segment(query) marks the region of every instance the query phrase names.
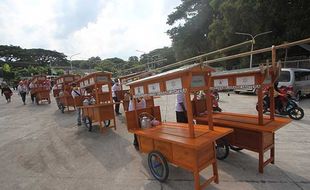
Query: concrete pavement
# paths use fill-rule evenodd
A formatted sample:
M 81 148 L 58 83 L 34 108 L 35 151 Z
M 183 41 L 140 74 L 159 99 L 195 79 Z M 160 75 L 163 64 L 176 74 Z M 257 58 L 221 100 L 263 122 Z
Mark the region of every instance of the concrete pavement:
M 128 190 L 141 189 L 151 190 L 164 189 L 181 189 L 188 190 L 194 188 L 193 178 L 191 173 L 181 168 L 170 166 L 170 173 L 167 183 L 162 184 L 155 180 L 150 173 L 147 164 L 147 155 L 137 152 L 132 145 L 133 136 L 127 132 L 124 115 L 117 117 L 117 130 L 110 129 L 102 135 L 97 130 L 90 132 L 83 126 L 76 126 L 76 113 L 72 111 L 62 114 L 58 109 L 53 98 L 51 105 L 34 105 L 30 103 L 30 97 L 27 97 L 27 105 L 23 106 L 19 96 L 15 93 L 10 104 L 5 103 L 4 97 L 0 97 L 0 190 L 23 189 L 35 190 L 40 189 L 73 189 L 89 190 L 102 189 L 117 190 L 124 189 Z M 305 111 L 305 117 L 300 121 L 295 121 L 276 132 L 276 160 L 275 165 L 267 165 L 264 174 L 258 174 L 258 155 L 249 151 L 231 152 L 228 158 L 223 161 L 218 161 L 220 184 L 212 184 L 206 189 L 244 189 L 287 189 L 291 190 L 310 189 L 310 98 L 300 102 Z M 221 93 L 220 106 L 226 111 L 248 113 L 255 113 L 256 96 L 250 95 L 240 95 Z M 156 104 L 161 106 L 162 120 L 174 121 L 174 110 L 175 96 L 167 96 L 156 99 Z M 201 178 L 208 176 L 210 169 L 202 172 Z

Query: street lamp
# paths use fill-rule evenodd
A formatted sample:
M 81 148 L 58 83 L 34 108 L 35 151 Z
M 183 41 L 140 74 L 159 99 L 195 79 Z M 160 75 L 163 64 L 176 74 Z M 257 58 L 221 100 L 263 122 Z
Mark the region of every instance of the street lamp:
M 81 53 L 77 53 L 75 54 L 74 54 L 70 56 L 70 61 L 71 71 L 72 73 L 72 60 L 71 62 L 72 57 L 80 54 Z
M 248 33 L 236 32 L 235 34 L 239 35 L 243 35 L 250 36 L 252 39 L 251 51 L 252 53 L 255 42 L 255 38 L 259 36 L 267 34 L 272 32 L 273 31 L 269 31 L 261 33 L 254 35 L 254 36 Z M 252 68 L 252 61 L 253 55 L 251 52 L 250 59 L 250 68 Z

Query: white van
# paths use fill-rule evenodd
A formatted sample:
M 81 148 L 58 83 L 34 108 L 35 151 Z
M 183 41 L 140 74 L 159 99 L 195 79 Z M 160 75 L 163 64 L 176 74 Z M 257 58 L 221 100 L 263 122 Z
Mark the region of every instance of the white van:
M 292 87 L 295 94 L 296 99 L 300 100 L 300 97 L 305 96 L 310 94 L 310 69 L 289 68 L 282 68 L 281 71 L 280 75 L 278 79 L 279 83 L 278 87 L 285 86 Z

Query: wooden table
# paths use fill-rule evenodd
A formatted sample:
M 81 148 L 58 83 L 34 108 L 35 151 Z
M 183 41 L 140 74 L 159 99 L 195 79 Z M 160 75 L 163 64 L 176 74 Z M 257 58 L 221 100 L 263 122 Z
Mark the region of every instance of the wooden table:
M 263 121 L 263 125 L 258 125 L 258 117 L 255 115 L 242 114 L 223 112 L 221 113 L 213 113 L 213 122 L 215 125 L 230 128 L 234 130 L 233 132 L 226 137 L 230 144 L 235 146 L 256 152 L 259 154 L 259 164 L 258 168 L 260 173 L 264 173 L 263 172 L 264 167 L 270 163 L 274 164 L 275 160 L 275 132 L 282 127 L 286 125 L 290 122 L 290 119 L 286 118 L 275 117 L 275 120 L 270 120 L 269 117 L 264 117 Z M 195 118 L 198 124 L 208 124 L 208 116 L 199 116 Z M 264 161 L 264 153 L 270 149 L 270 158 Z
M 188 125 L 186 124 L 168 122 L 170 123 L 163 123 L 160 125 L 153 128 L 136 130 L 130 131 L 137 135 L 140 149 L 141 152 L 148 153 L 155 150 L 161 152 L 168 161 L 183 168 L 193 172 L 195 184 L 195 189 L 202 189 L 212 182 L 218 183 L 218 176 L 216 158 L 214 146 L 214 141 L 232 132 L 232 129 L 220 127 L 216 127 L 212 130 L 209 130 L 209 127 L 204 125 L 195 125 L 195 138 L 191 138 L 188 132 Z M 199 172 L 212 165 L 214 175 L 201 185 L 200 184 Z

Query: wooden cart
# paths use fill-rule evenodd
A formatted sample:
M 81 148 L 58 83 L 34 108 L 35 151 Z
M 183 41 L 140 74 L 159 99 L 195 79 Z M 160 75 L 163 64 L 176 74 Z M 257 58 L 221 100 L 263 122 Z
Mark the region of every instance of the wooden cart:
M 84 77 L 77 81 L 77 85 L 78 84 L 82 92 L 82 96 L 74 98 L 75 102 L 77 106 L 82 109 L 82 115 L 83 121 L 90 132 L 92 129 L 93 123 L 98 122 L 101 133 L 106 128 L 112 128 L 116 129 L 115 115 L 114 110 L 114 105 L 112 100 L 111 85 L 112 83 L 111 78 L 112 74 L 108 72 L 96 72 L 88 75 Z M 84 105 L 83 102 L 86 98 L 94 99 L 95 103 L 91 105 Z M 111 120 L 113 120 L 113 125 L 110 125 Z
M 140 119 L 141 114 L 150 114 L 158 120 L 161 121 L 160 107 L 156 106 L 146 108 L 132 111 L 127 111 L 126 115 L 128 131 L 137 135 L 139 146 L 139 150 L 143 153 L 148 153 L 148 165 L 153 176 L 158 180 L 162 182 L 166 180 L 168 176 L 169 170 L 167 165 L 167 161 L 171 163 L 193 172 L 195 187 L 196 190 L 204 188 L 213 181 L 217 183 L 219 182 L 215 149 L 215 141 L 220 138 L 232 132 L 232 129 L 213 126 L 213 122 L 209 122 L 209 125 L 194 125 L 192 111 L 190 104 L 190 93 L 194 91 L 204 89 L 208 91 L 207 96 L 211 96 L 208 88 L 210 84 L 210 75 L 211 69 L 201 64 L 195 64 L 195 65 L 184 67 L 149 77 L 129 83 L 130 89 L 134 97 L 145 96 L 156 96 L 168 94 L 184 93 L 187 107 L 187 115 L 189 123 L 162 122 L 159 126 L 143 129 L 140 126 Z M 201 185 L 199 172 L 212 165 L 213 171 L 212 176 Z M 211 102 L 207 101 L 207 106 L 211 111 Z M 208 118 L 212 121 L 212 115 Z
M 55 86 L 53 88 L 53 94 L 55 98 L 58 108 L 60 109 L 63 114 L 65 110 L 66 107 L 69 112 L 70 106 L 74 108 L 75 110 L 75 105 L 74 100 L 71 94 L 72 89 L 71 84 L 72 83 L 80 79 L 81 78 L 80 75 L 76 75 L 69 74 L 58 77 L 56 80 Z
M 274 164 L 275 160 L 275 132 L 282 127 L 288 124 L 291 120 L 287 118 L 275 117 L 274 90 L 274 83 L 280 71 L 280 65 L 275 63 L 276 57 L 276 47 L 273 47 L 266 51 L 272 50 L 272 65 L 266 64 L 267 65 L 262 65 L 258 68 L 228 71 L 224 72 L 218 72 L 212 73 L 211 86 L 215 89 L 221 90 L 223 89 L 246 88 L 257 88 L 258 96 L 258 104 L 257 102 L 258 115 L 243 114 L 223 112 L 221 113 L 213 113 L 213 122 L 215 125 L 234 129 L 234 132 L 226 137 L 227 142 L 233 150 L 240 151 L 242 148 L 259 153 L 259 160 L 258 169 L 261 174 L 263 171 L 264 167 L 270 163 Z M 203 102 L 206 100 L 197 100 L 193 102 L 194 112 L 194 117 L 199 124 L 208 124 L 209 119 L 208 116 L 199 116 L 206 108 Z M 263 88 L 266 86 L 270 86 L 269 94 L 271 107 L 270 116 L 269 117 L 263 116 Z M 268 159 L 264 161 L 264 153 L 270 150 L 270 155 Z M 226 60 L 239 57 L 235 55 L 230 57 L 218 59 L 221 61 L 225 59 Z M 214 63 L 216 60 L 206 61 Z M 261 52 L 266 49 L 261 50 L 257 50 L 257 52 Z M 255 105 L 253 105 L 253 109 L 255 109 Z
M 41 103 L 46 102 L 49 104 L 51 103 L 50 94 L 50 84 L 48 80 L 47 79 L 46 75 L 36 75 L 38 76 L 33 76 L 30 82 L 32 87 L 31 86 L 30 92 L 31 96 L 35 98 L 36 105 Z

